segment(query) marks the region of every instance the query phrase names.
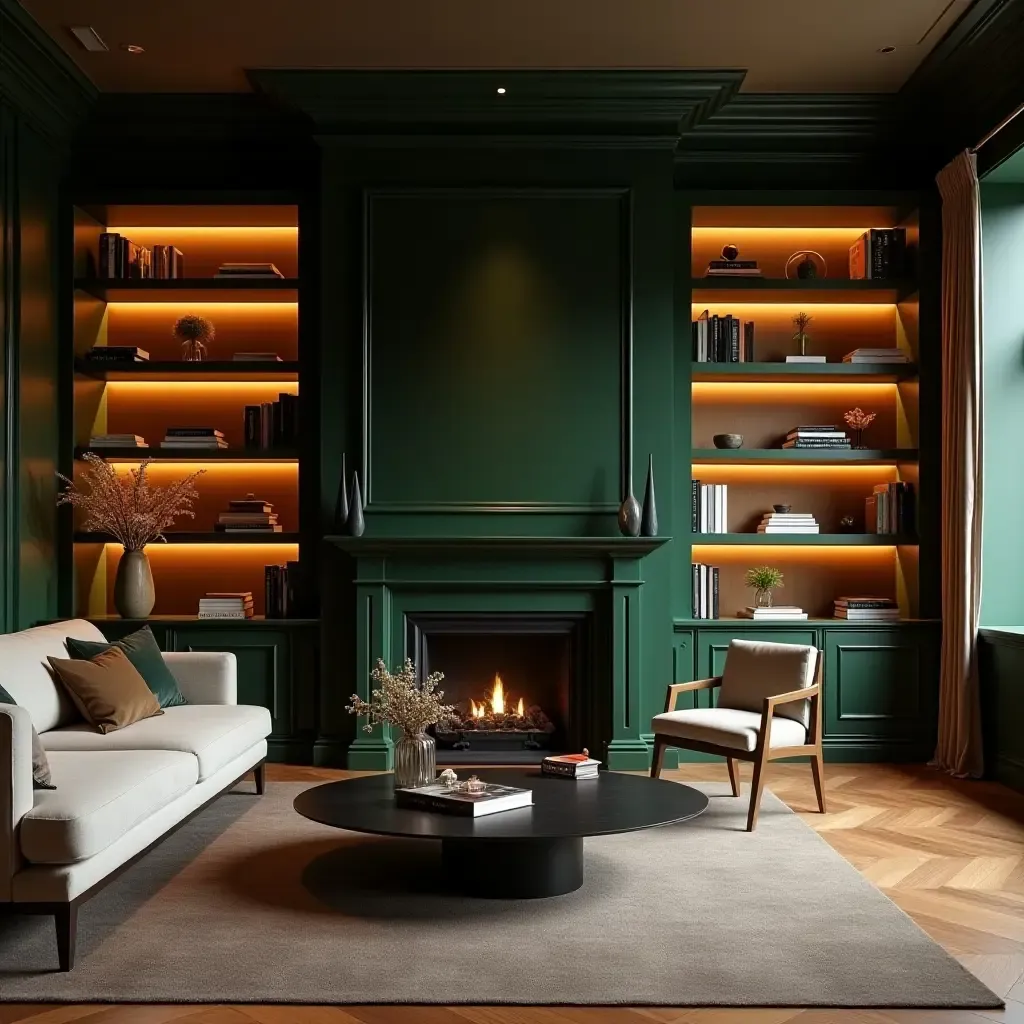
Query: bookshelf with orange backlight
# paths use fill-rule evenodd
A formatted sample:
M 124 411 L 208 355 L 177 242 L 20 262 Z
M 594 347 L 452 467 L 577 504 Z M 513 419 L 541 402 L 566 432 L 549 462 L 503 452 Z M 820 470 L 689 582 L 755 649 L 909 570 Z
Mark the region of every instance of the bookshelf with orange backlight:
M 676 672 L 679 679 L 720 674 L 730 639 L 734 637 L 816 644 L 825 654 L 825 742 L 833 758 L 856 760 L 878 756 L 915 758 L 929 753 L 937 678 L 938 618 L 938 333 L 931 271 L 936 235 L 915 197 L 838 196 L 835 205 L 799 205 L 764 194 L 731 199 L 720 193 L 690 207 L 690 310 L 693 321 L 704 311 L 754 322 L 753 361 L 733 363 L 697 362 L 690 352 L 688 401 L 681 403 L 692 480 L 728 486 L 728 533 L 689 533 L 689 559 L 677 555 L 678 572 L 697 562 L 719 567 L 719 619 L 697 619 L 684 610 L 674 618 Z M 849 280 L 848 248 L 871 227 L 905 227 L 913 264 L 895 280 Z M 877 534 L 865 521 L 865 500 L 876 486 L 901 481 L 915 485 L 918 529 L 900 534 Z M 844 413 L 856 407 L 877 414 L 858 447 L 847 449 L 783 449 L 786 433 L 801 424 L 834 424 L 845 430 Z M 778 567 L 785 578 L 776 602 L 805 609 L 808 619 L 751 621 L 738 614 L 753 601 L 743 576 L 757 564 Z M 832 617 L 835 598 L 863 593 L 897 600 L 899 621 L 854 622 Z M 776 503 L 815 516 L 819 534 L 758 534 L 758 523 Z M 740 259 L 757 260 L 761 278 L 700 277 L 726 244 L 737 245 Z M 789 255 L 805 248 L 824 257 L 825 274 L 811 280 L 785 278 Z M 826 356 L 825 363 L 786 363 L 785 356 L 799 354 L 792 319 L 799 311 L 812 315 L 807 353 Z M 905 353 L 907 362 L 845 363 L 842 357 L 855 348 L 893 348 Z M 744 435 L 740 449 L 717 449 L 711 439 L 726 432 Z M 679 325 L 678 344 L 690 344 L 685 324 Z M 688 579 L 680 589 L 682 602 L 689 602 Z

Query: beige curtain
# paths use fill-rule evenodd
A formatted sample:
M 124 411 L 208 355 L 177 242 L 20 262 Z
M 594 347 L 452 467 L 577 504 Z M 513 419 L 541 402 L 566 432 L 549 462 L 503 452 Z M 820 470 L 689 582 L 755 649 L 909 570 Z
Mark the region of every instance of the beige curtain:
M 942 634 L 938 738 L 934 763 L 943 770 L 962 776 L 979 776 L 983 771 L 979 687 L 976 648 L 981 596 L 982 454 L 981 264 L 979 188 L 974 155 L 965 151 L 956 157 L 936 178 L 942 201 L 942 430 L 941 434 L 942 476 Z

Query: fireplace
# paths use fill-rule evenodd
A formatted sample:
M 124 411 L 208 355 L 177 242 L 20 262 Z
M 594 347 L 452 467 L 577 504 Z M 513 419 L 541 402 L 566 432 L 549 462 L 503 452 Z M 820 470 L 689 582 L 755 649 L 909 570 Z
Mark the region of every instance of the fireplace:
M 507 614 L 418 614 L 407 618 L 409 648 L 423 678 L 432 671 L 443 671 L 445 702 L 457 706 L 458 720 L 434 729 L 439 764 L 494 763 L 535 763 L 548 753 L 565 751 L 577 747 L 578 715 L 574 713 L 574 701 L 579 699 L 578 679 L 588 655 L 589 620 L 587 615 Z

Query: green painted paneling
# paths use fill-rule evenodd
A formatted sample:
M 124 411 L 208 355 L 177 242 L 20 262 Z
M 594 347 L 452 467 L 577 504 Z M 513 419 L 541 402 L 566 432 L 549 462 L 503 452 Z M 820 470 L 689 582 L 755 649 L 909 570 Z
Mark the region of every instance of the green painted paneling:
M 1020 528 L 1020 510 L 1024 504 L 1024 475 L 1020 471 L 1019 449 L 1015 441 L 1021 433 L 1024 402 L 1024 305 L 1021 301 L 1021 254 L 1024 249 L 1024 185 L 982 184 L 983 309 L 984 523 L 982 549 L 982 597 L 980 621 L 983 626 L 1021 625 L 1024 619 L 1024 533 Z
M 367 200 L 368 483 L 369 509 L 501 505 L 554 505 L 615 508 L 620 498 L 620 406 L 623 346 L 628 344 L 629 265 L 628 194 L 621 191 L 501 192 L 469 189 L 370 193 Z
M 979 640 L 978 650 L 985 762 L 987 774 L 1006 784 L 1024 791 L 1024 634 L 994 630 L 983 633 Z

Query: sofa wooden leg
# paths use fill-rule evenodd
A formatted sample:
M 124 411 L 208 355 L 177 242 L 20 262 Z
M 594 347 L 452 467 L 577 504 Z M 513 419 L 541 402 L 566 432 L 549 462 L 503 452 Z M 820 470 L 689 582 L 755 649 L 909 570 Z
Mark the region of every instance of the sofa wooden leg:
M 77 906 L 74 902 L 60 905 L 54 913 L 59 965 L 61 972 L 70 972 L 74 966 L 76 947 L 77 917 Z
M 656 736 L 654 740 L 651 773 L 651 778 L 659 778 L 661 773 L 663 763 L 665 747 L 667 745 Z
M 265 790 L 265 762 L 262 762 L 254 768 L 254 777 L 256 792 L 257 795 L 263 795 Z
M 741 796 L 739 766 L 739 761 L 734 758 L 727 758 L 728 772 L 733 796 L 737 797 Z

